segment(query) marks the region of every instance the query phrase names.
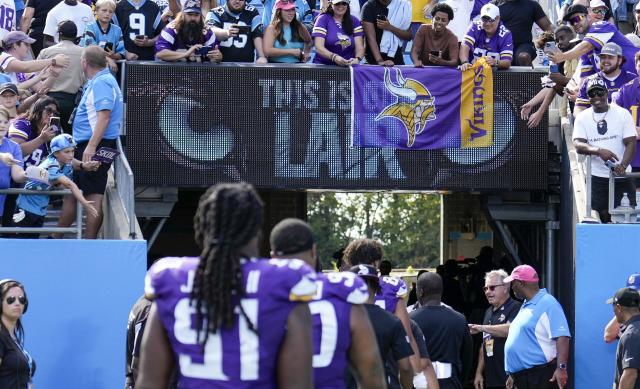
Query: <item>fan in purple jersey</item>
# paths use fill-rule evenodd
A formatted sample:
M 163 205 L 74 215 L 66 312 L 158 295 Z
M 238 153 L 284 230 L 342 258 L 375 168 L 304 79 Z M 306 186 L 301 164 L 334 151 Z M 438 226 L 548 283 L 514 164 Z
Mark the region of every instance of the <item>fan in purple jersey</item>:
M 461 45 L 460 52 L 461 70 L 465 71 L 471 68 L 472 63 L 481 58 L 486 58 L 487 62 L 490 66 L 496 66 L 500 69 L 508 69 L 511 65 L 513 54 L 513 47 L 512 34 L 500 20 L 499 8 L 495 4 L 488 3 L 483 6 L 480 15 L 482 20 L 476 21 L 472 21 Z
M 600 60 L 600 65 L 602 70 L 589 77 L 600 77 L 606 84 L 608 91 L 608 98 L 610 103 L 612 95 L 620 89 L 624 85 L 636 77 L 636 74 L 622 70 L 620 69 L 626 60 L 622 55 L 622 50 L 617 44 L 610 42 L 603 46 L 599 56 Z M 582 83 L 579 90 L 574 111 L 574 115 L 591 106 L 589 98 L 587 94 L 587 78 Z
M 411 363 L 414 371 L 421 371 L 420 367 L 417 346 L 411 330 L 409 318 L 407 311 L 406 301 L 404 299 L 408 292 L 406 284 L 403 280 L 394 277 L 384 276 L 379 279 L 380 289 L 375 297 L 376 305 L 392 313 L 400 319 L 406 332 L 410 339 L 410 343 L 414 354 L 411 358 Z M 345 249 L 343 259 L 344 263 L 347 268 L 360 264 L 371 265 L 377 268 L 383 257 L 383 248 L 379 241 L 369 239 L 357 239 L 349 243 Z
M 314 26 L 312 35 L 316 49 L 316 55 L 313 62 L 321 64 L 346 66 L 360 63 L 365 53 L 363 28 L 358 18 L 350 14 L 350 8 L 348 0 L 331 0 L 326 10 L 317 19 Z
M 61 129 L 55 128 L 49 124 L 51 117 L 59 116 L 59 107 L 57 102 L 54 98 L 48 97 L 43 97 L 37 101 L 34 105 L 27 113 L 20 116 L 12 122 L 9 130 L 8 137 L 12 140 L 20 145 L 24 158 L 25 168 L 29 166 L 38 166 L 47 157 L 49 153 L 47 145 L 53 137 L 60 133 Z
M 205 26 L 205 21 L 201 11 L 201 4 L 199 0 L 187 0 L 183 9 L 177 16 L 175 20 L 165 27 L 157 38 L 155 49 L 156 53 L 156 59 L 166 61 L 206 62 L 210 61 L 219 63 L 222 59 L 222 55 L 219 49 L 219 43 L 216 37 L 216 33 L 227 39 L 231 36 L 231 32 L 212 27 Z
M 550 60 L 556 63 L 560 63 L 575 58 L 581 58 L 581 76 L 585 76 L 598 70 L 600 70 L 599 55 L 604 45 L 608 42 L 616 43 L 622 49 L 623 57 L 628 58 L 634 58 L 636 52 L 640 51 L 640 49 L 634 46 L 613 24 L 603 21 L 592 22 L 591 18 L 587 17 L 588 10 L 585 6 L 578 4 L 574 4 L 568 8 L 563 20 L 567 22 L 573 27 L 577 34 L 583 34 L 585 35 L 582 41 L 572 49 L 566 52 L 549 53 Z M 633 62 L 629 61 L 622 65 L 622 70 L 636 73 Z
M 368 289 L 364 282 L 353 273 L 317 273 L 317 293 L 309 305 L 312 316 L 313 328 L 313 354 L 314 385 L 316 389 L 345 389 L 344 374 L 345 370 L 350 364 L 357 372 L 358 381 L 361 388 L 386 388 L 383 364 L 377 352 L 376 344 L 369 341 L 376 336 L 367 318 L 367 314 L 361 304 L 365 303 L 369 297 Z M 318 268 L 317 250 L 314 235 L 309 225 L 302 220 L 289 218 L 283 220 L 274 227 L 270 235 L 271 255 L 274 258 L 302 260 L 314 268 Z
M 155 389 L 167 387 L 175 360 L 178 365 L 180 388 L 312 388 L 312 355 L 311 316 L 307 302 L 316 294 L 315 271 L 300 260 L 256 260 L 263 217 L 263 205 L 256 191 L 247 183 L 217 185 L 211 188 L 202 196 L 194 219 L 195 241 L 202 250 L 199 258 L 164 258 L 152 266 L 147 276 L 145 294 L 154 299 L 142 342 L 139 380 L 135 388 Z
M 637 144 L 635 157 L 631 160 L 630 164 L 634 169 L 634 171 L 640 169 L 640 152 L 636 151 L 640 149 L 640 117 L 639 113 L 640 105 L 640 77 L 636 77 L 636 78 L 624 85 L 618 92 L 613 94 L 612 101 L 616 104 L 630 111 L 635 125 L 638 140 Z M 640 51 L 635 56 L 635 66 L 638 73 L 640 74 Z

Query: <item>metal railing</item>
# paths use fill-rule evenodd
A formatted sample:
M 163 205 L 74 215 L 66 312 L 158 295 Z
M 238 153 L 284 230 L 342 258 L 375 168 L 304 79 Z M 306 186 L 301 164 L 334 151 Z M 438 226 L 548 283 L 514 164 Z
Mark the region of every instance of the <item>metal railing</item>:
M 637 223 L 637 216 L 640 211 L 639 209 L 631 207 L 630 208 L 620 209 L 625 207 L 614 208 L 614 203 L 615 181 L 616 177 L 625 178 L 635 178 L 640 177 L 640 173 L 626 173 L 623 175 L 618 176 L 614 176 L 614 172 L 610 170 L 609 175 L 608 205 L 608 212 L 612 217 L 612 222 L 615 215 L 624 215 L 624 223 Z M 632 193 L 628 193 L 628 196 L 636 196 L 636 192 Z M 633 216 L 633 219 L 630 218 Z
M 0 227 L 0 233 L 76 233 L 76 239 L 82 239 L 83 217 L 83 208 L 81 202 L 76 202 L 76 227 Z M 12 188 L 8 189 L 0 189 L 0 194 L 11 195 L 55 195 L 62 196 L 72 194 L 70 190 L 66 189 L 62 190 L 29 190 L 17 188 Z
M 114 174 L 116 185 L 116 189 L 125 211 L 129 227 L 129 237 L 132 239 L 136 239 L 136 227 L 135 204 L 134 181 L 134 175 L 127 159 L 120 138 L 117 138 L 117 148 L 120 153 L 114 162 Z

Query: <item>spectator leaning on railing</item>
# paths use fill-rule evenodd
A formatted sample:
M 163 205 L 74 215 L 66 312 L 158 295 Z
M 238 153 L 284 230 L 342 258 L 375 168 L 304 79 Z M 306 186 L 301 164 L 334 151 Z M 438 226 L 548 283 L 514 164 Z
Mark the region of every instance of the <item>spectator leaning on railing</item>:
M 431 11 L 433 17 L 430 24 L 422 24 L 418 30 L 414 38 L 411 56 L 414 66 L 418 67 L 432 65 L 447 66 L 454 67 L 458 65 L 459 53 L 458 38 L 447 27 L 449 23 L 454 17 L 453 9 L 445 3 L 437 3 Z
M 358 18 L 350 14 L 350 6 L 347 0 L 332 0 L 325 10 L 317 19 L 313 31 L 313 35 L 316 51 L 316 55 L 312 62 L 322 64 L 336 64 L 342 66 L 346 66 L 360 63 L 364 56 L 365 46 L 364 48 L 363 28 Z
M 266 28 L 264 36 L 264 52 L 270 62 L 283 63 L 288 63 L 307 62 L 310 58 L 310 52 L 312 45 L 311 37 L 305 26 L 297 19 L 294 2 L 287 0 L 279 0 L 275 5 L 275 12 L 270 24 Z
M 223 62 L 246 62 L 267 63 L 267 59 L 264 54 L 263 47 L 263 36 L 262 19 L 256 9 L 251 5 L 247 4 L 245 0 L 228 0 L 223 7 L 222 5 L 213 9 L 207 14 L 206 23 L 209 26 L 225 29 L 231 29 L 232 26 L 237 33 L 220 43 L 220 48 L 223 58 Z
M 118 1 L 115 13 L 115 22 L 122 30 L 123 39 L 126 51 L 136 55 L 138 60 L 143 60 L 150 61 L 154 60 L 154 48 L 158 37 L 164 27 L 164 23 L 161 19 L 161 12 L 159 7 L 154 1 L 140 0 L 130 0 L 126 1 Z
M 410 27 L 412 12 L 411 2 L 404 0 L 369 0 L 362 6 L 362 21 L 366 42 L 365 56 L 368 64 L 385 66 L 404 65 L 404 52 L 403 47 L 406 41 L 412 40 Z
M 296 19 L 309 31 L 311 31 L 313 27 L 313 14 L 311 9 L 306 0 L 284 0 L 287 2 L 291 3 L 296 12 Z M 283 0 L 265 0 L 264 5 L 264 10 L 262 16 L 262 23 L 264 27 L 269 26 L 272 22 L 277 9 L 278 9 L 277 4 Z
M 613 104 L 608 104 L 608 94 L 606 85 L 602 79 L 593 76 L 587 79 L 587 93 L 592 106 L 576 116 L 574 124 L 573 140 L 576 150 L 580 154 L 591 155 L 591 198 L 592 208 L 598 212 L 603 223 L 611 222 L 611 217 L 608 211 L 608 198 L 609 174 L 612 169 L 618 177 L 631 170 L 630 163 L 636 152 L 636 132 L 634 123 L 630 113 L 625 109 Z M 624 192 L 628 195 L 631 205 L 635 207 L 635 186 L 630 178 L 617 177 L 615 183 L 614 207 L 619 205 Z M 611 168 L 604 163 L 611 163 Z
M 636 134 L 638 140 L 637 144 L 640 143 L 640 115 L 638 115 L 638 109 L 640 109 L 640 78 L 638 77 L 626 84 L 617 92 L 613 94 L 612 101 L 619 106 L 624 108 L 630 111 L 635 126 Z M 640 169 L 640 154 L 638 151 L 638 147 L 636 147 L 636 152 L 635 156 L 630 163 L 634 171 Z M 635 65 L 638 72 L 640 75 L 640 51 L 635 56 Z
M 466 34 L 460 49 L 460 60 L 461 64 L 460 68 L 463 72 L 470 68 L 472 63 L 481 58 L 486 58 L 488 64 L 496 67 L 499 69 L 507 69 L 511 66 L 511 62 L 513 57 L 513 49 L 512 34 L 500 20 L 500 12 L 498 7 L 490 3 L 482 7 L 479 21 L 472 21 Z
M 9 126 L 9 115 L 6 109 L 0 107 L 0 189 L 6 189 L 10 187 L 12 181 L 20 183 L 24 182 L 26 179 L 23 168 L 22 153 L 19 145 L 6 137 Z M 0 193 L 0 224 L 7 226 L 1 221 L 5 219 L 3 211 L 5 206 L 6 195 Z M 7 213 L 11 214 L 13 210 L 8 210 Z
M 112 71 L 117 72 L 118 68 L 115 61 L 125 59 L 126 55 L 123 38 L 122 37 L 122 31 L 120 27 L 112 23 L 112 18 L 116 8 L 116 4 L 114 0 L 98 0 L 95 5 L 96 18 L 93 23 L 89 24 L 80 42 L 80 46 L 85 47 L 91 45 L 97 45 L 104 49 L 107 53 L 108 64 Z
M 119 136 L 123 117 L 123 100 L 119 85 L 106 66 L 106 53 L 99 46 L 89 46 L 84 49 L 81 61 L 84 73 L 88 81 L 85 87 L 73 121 L 73 135 L 78 143 L 75 153 L 75 158 L 83 162 L 79 165 L 80 170 L 74 177 L 75 182 L 87 198 L 94 203 L 97 213 L 87 215 L 86 232 L 85 236 L 90 239 L 95 239 L 102 224 L 102 200 L 106 187 L 109 164 L 102 163 L 96 171 L 86 171 L 85 165 L 93 163 L 92 159 L 100 148 L 104 147 L 116 149 L 116 141 Z M 69 227 L 75 218 L 76 203 L 74 197 L 66 196 L 63 205 L 62 214 L 58 224 L 63 227 Z
M 156 44 L 156 59 L 164 61 L 177 61 L 198 62 L 209 61 L 218 62 L 222 61 L 222 55 L 218 47 L 219 43 L 216 34 L 220 35 L 222 39 L 228 39 L 232 34 L 237 33 L 237 29 L 223 30 L 216 28 L 210 28 L 205 25 L 199 0 L 188 0 L 183 9 L 177 16 L 175 20 L 165 27 L 158 38 Z

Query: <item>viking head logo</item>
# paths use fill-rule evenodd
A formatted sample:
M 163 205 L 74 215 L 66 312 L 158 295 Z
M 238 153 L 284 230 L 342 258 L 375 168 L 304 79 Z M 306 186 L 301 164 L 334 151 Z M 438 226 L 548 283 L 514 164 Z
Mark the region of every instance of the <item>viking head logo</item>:
M 411 147 L 414 143 L 416 135 L 422 133 L 426 126 L 427 121 L 436 120 L 435 107 L 435 100 L 425 86 L 416 80 L 403 78 L 400 68 L 393 68 L 396 73 L 396 80 L 397 84 L 393 84 L 390 78 L 390 69 L 385 67 L 384 84 L 388 91 L 398 98 L 396 102 L 387 106 L 375 119 L 377 121 L 387 117 L 396 119 L 400 121 L 404 124 L 408 136 L 407 147 Z

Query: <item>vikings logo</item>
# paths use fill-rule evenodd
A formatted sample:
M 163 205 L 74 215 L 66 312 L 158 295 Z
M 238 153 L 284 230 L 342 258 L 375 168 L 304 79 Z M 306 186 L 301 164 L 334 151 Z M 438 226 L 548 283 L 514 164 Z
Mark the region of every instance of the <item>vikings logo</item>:
M 351 46 L 351 41 L 349 37 L 343 34 L 339 33 L 337 35 L 338 41 L 339 39 L 338 45 L 339 45 L 344 49 L 349 48 L 347 47 Z
M 416 80 L 404 78 L 399 68 L 395 68 L 397 85 L 395 85 L 391 82 L 390 77 L 389 68 L 385 68 L 384 85 L 388 91 L 397 97 L 397 101 L 387 106 L 375 119 L 377 121 L 387 117 L 399 120 L 404 124 L 408 136 L 407 147 L 411 147 L 414 144 L 415 136 L 423 132 L 426 126 L 427 121 L 436 120 L 435 107 L 435 99 L 424 85 Z

